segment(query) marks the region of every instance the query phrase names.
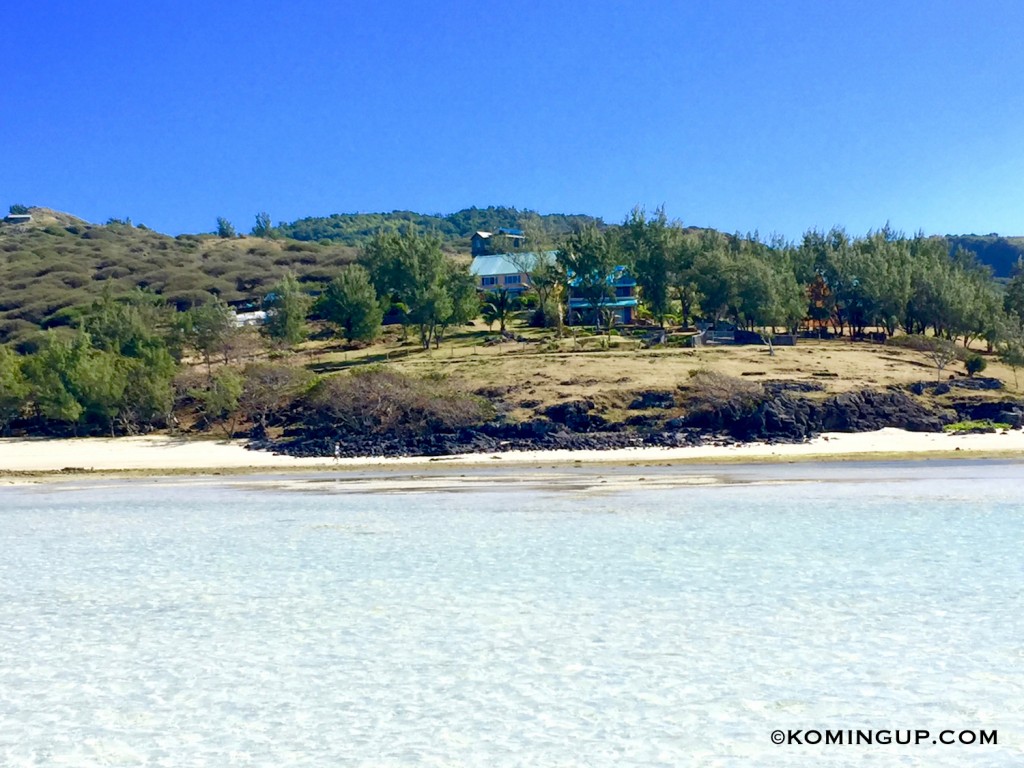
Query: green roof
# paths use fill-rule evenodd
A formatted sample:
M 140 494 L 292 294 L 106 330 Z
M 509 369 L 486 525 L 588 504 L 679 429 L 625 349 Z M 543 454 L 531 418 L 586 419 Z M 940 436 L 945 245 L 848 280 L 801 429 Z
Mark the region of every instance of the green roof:
M 480 277 L 510 275 L 519 274 L 523 272 L 528 272 L 533 269 L 538 258 L 537 254 L 533 252 L 523 252 L 519 253 L 509 253 L 474 256 L 470 269 L 472 275 Z M 553 257 L 555 250 L 547 252 Z

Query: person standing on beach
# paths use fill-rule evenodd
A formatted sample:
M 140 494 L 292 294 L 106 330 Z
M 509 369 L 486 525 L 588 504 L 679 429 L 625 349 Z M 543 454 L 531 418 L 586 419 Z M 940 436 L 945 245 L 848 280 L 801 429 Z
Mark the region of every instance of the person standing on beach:
M 340 461 L 341 455 L 341 449 L 340 442 L 335 442 L 334 447 L 334 460 L 336 463 Z

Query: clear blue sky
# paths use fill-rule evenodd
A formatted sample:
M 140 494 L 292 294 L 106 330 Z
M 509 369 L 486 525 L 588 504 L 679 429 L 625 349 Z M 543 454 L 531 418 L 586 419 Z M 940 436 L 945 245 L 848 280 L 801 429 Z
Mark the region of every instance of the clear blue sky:
M 857 234 L 887 222 L 907 232 L 1024 234 L 1024 3 L 1014 0 L 699 2 L 336 2 L 133 2 L 33 0 L 5 9 L 0 34 L 0 204 L 47 205 L 97 221 L 126 216 L 168 233 L 210 231 L 222 215 L 247 232 L 257 211 L 267 210 L 275 221 L 340 212 L 408 209 L 429 213 L 495 204 L 621 219 L 633 205 L 658 206 L 687 224 L 798 237 L 805 229 L 841 224 Z

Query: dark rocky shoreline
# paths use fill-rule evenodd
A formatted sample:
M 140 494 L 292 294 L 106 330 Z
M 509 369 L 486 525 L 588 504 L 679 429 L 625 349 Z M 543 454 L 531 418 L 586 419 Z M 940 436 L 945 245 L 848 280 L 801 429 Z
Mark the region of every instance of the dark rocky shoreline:
M 247 447 L 300 457 L 333 455 L 337 443 L 342 458 L 428 456 L 531 450 L 606 450 L 630 447 L 673 447 L 751 443 L 800 443 L 826 432 L 866 432 L 891 427 L 917 432 L 941 432 L 945 425 L 968 420 L 988 420 L 1005 423 L 1016 429 L 1024 426 L 1024 401 L 980 399 L 969 391 L 1001 388 L 1001 383 L 993 379 L 968 379 L 946 383 L 923 382 L 910 386 L 909 392 L 929 396 L 925 401 L 900 388 L 868 389 L 844 393 L 821 399 L 806 396 L 821 389 L 820 385 L 797 382 L 766 382 L 763 396 L 755 402 L 744 401 L 726 402 L 671 418 L 657 412 L 677 408 L 676 393 L 653 390 L 639 394 L 628 407 L 639 412 L 623 421 L 609 422 L 589 400 L 576 400 L 549 407 L 527 422 L 511 423 L 498 419 L 476 427 L 414 435 L 384 434 L 354 434 L 319 424 L 290 424 L 280 439 L 253 438 Z M 964 396 L 940 404 L 931 399 L 937 386 L 940 395 L 963 389 Z

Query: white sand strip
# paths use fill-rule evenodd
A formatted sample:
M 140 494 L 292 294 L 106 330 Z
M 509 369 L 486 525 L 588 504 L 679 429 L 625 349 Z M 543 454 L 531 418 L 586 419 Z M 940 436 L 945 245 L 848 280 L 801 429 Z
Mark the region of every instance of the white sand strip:
M 433 459 L 422 457 L 400 458 L 359 458 L 336 461 L 331 458 L 295 458 L 245 449 L 241 441 L 185 440 L 164 436 L 64 439 L 0 439 L 0 472 L 56 472 L 67 468 L 97 471 L 140 470 L 150 471 L 280 469 L 374 466 L 382 467 L 437 462 L 433 465 L 461 464 L 611 462 L 713 460 L 737 461 L 794 460 L 809 458 L 850 458 L 872 454 L 896 454 L 922 458 L 932 455 L 995 455 L 1024 457 L 1024 430 L 976 435 L 913 433 L 895 429 L 884 429 L 876 432 L 849 434 L 842 433 L 823 435 L 808 443 L 773 445 L 755 443 L 736 446 L 619 449 L 604 451 L 527 451 L 492 454 L 471 454 Z

